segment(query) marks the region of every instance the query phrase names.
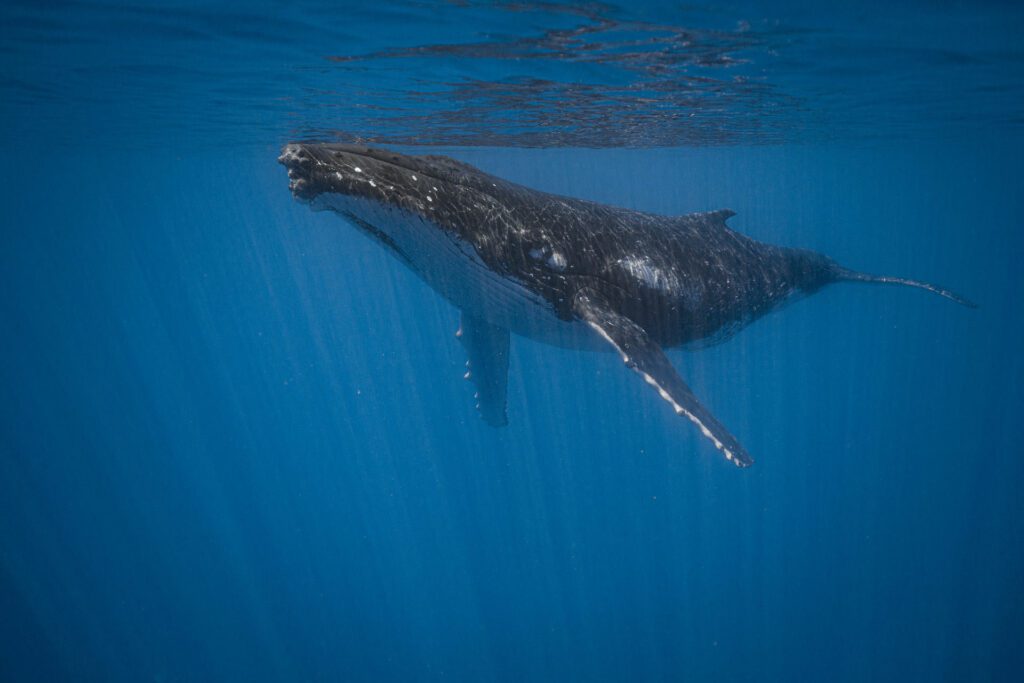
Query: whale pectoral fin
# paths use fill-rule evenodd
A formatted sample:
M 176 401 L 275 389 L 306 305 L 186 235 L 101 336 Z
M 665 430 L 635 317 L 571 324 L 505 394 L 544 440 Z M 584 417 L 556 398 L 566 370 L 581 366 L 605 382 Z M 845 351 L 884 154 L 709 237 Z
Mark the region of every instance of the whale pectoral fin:
M 467 352 L 466 372 L 465 377 L 473 382 L 476 388 L 477 407 L 484 420 L 492 426 L 499 427 L 507 425 L 506 397 L 509 360 L 509 333 L 507 329 L 492 324 L 463 312 L 460 328 L 456 334 Z
M 671 405 L 677 414 L 686 417 L 698 426 L 703 434 L 732 462 L 741 468 L 753 464 L 753 460 L 736 438 L 701 404 L 671 364 L 659 345 L 651 339 L 641 327 L 629 318 L 614 311 L 599 293 L 588 290 L 583 290 L 575 296 L 574 309 L 577 316 L 585 322 L 618 351 L 627 366 L 642 376 L 646 382 L 656 389 L 661 397 Z

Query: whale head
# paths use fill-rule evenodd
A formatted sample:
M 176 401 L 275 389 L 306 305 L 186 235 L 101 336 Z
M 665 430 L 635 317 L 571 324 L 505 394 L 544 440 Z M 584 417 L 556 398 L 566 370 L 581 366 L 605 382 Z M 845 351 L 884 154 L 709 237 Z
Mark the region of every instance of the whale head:
M 313 203 L 314 208 L 328 208 L 357 215 L 370 204 L 384 206 L 437 222 L 451 222 L 453 207 L 467 207 L 467 200 L 480 191 L 497 187 L 498 180 L 471 166 L 446 157 L 428 155 L 416 156 L 357 145 L 322 143 L 291 143 L 284 147 L 278 161 L 288 169 L 289 186 L 295 198 Z

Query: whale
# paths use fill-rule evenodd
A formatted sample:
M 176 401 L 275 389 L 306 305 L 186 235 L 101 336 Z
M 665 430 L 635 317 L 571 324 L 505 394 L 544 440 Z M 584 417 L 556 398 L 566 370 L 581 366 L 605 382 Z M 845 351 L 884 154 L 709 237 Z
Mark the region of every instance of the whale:
M 473 382 L 479 415 L 491 426 L 506 425 L 510 334 L 565 348 L 615 352 L 677 415 L 690 421 L 726 460 L 742 468 L 754 462 L 739 440 L 704 406 L 665 355 L 667 348 L 695 349 L 724 341 L 748 324 L 770 312 L 833 283 L 850 282 L 918 288 L 971 308 L 976 305 L 954 292 L 921 280 L 869 274 L 845 268 L 829 257 L 814 251 L 762 243 L 727 227 L 734 212 L 727 209 L 672 216 L 637 211 L 540 191 L 496 177 L 462 161 L 440 155 L 409 155 L 385 149 L 350 144 L 299 142 L 284 145 L 277 160 L 287 169 L 291 194 L 316 210 L 333 211 L 374 240 L 462 312 L 457 335 L 467 355 L 465 378 Z

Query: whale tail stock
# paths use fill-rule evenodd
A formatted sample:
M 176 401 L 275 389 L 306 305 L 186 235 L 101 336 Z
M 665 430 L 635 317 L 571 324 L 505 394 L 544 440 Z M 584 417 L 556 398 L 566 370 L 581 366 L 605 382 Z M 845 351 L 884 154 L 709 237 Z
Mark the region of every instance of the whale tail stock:
M 961 305 L 971 308 L 978 308 L 977 304 L 954 292 L 931 283 L 912 279 L 890 276 L 880 276 L 856 271 L 833 265 L 832 272 L 835 281 L 846 281 L 876 284 L 901 285 L 923 289 L 953 301 Z

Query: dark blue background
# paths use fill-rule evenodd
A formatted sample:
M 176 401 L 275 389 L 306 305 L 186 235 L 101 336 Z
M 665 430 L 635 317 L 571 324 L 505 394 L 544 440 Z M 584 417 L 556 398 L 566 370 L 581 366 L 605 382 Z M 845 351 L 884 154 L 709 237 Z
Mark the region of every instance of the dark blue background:
M 974 311 L 916 290 L 838 284 L 758 322 L 721 347 L 670 356 L 701 397 L 758 459 L 751 470 L 737 471 L 611 354 L 582 354 L 513 338 L 508 428 L 494 431 L 476 417 L 455 333 L 458 312 L 345 222 L 292 201 L 276 157 L 283 136 L 227 146 L 199 130 L 155 144 L 101 132 L 56 145 L 56 129 L 23 118 L 0 166 L 0 676 L 6 680 L 830 680 L 1015 680 L 1023 668 L 1022 436 L 1022 137 L 1016 128 L 899 141 L 611 150 L 434 148 L 533 187 L 666 214 L 732 207 L 731 226 L 761 240 L 822 250 L 849 267 L 938 281 L 981 303 Z

